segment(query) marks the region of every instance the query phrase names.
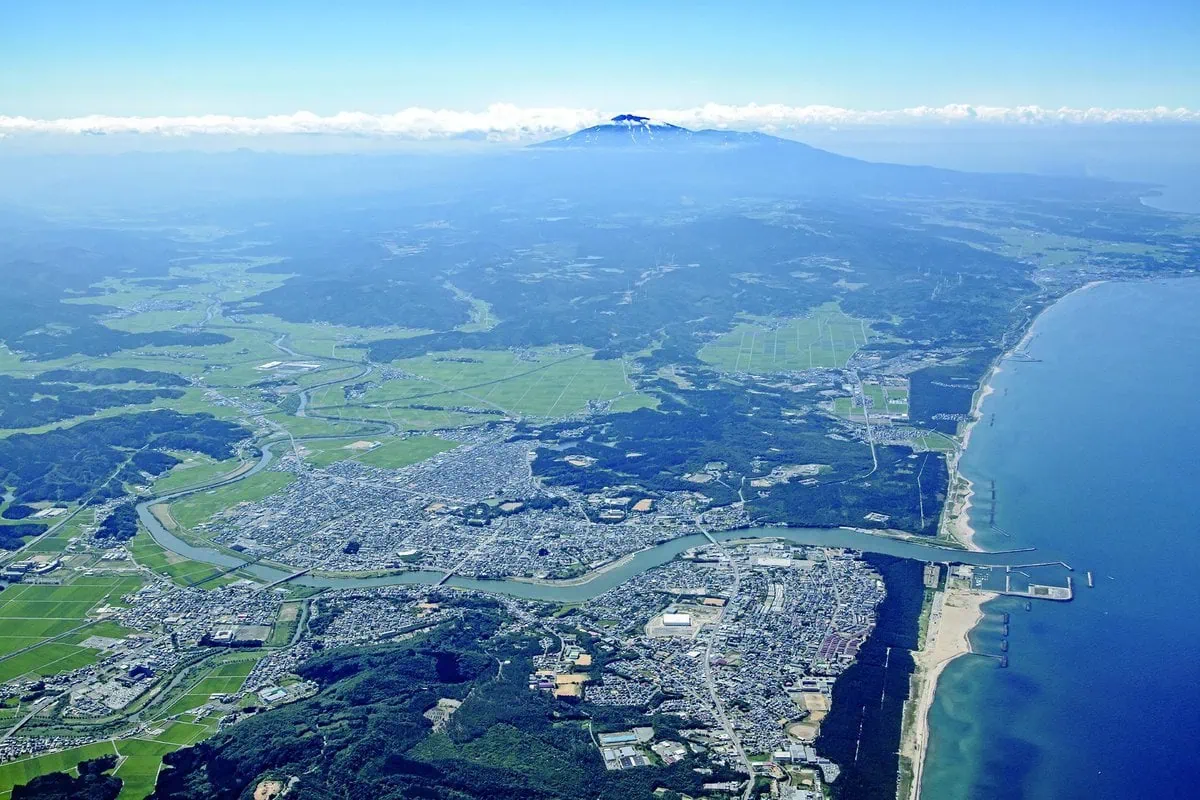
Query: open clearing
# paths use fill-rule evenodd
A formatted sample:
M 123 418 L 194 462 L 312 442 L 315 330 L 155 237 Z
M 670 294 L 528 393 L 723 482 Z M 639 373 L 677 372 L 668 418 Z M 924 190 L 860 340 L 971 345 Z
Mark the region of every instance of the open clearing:
M 702 348 L 698 357 L 722 371 L 760 374 L 821 368 L 844 368 L 852 354 L 870 341 L 872 331 L 865 321 L 848 316 L 831 303 L 813 309 L 809 316 L 776 320 L 760 319 L 739 324 L 732 330 Z
M 206 589 L 211 589 L 234 582 L 240 578 L 234 574 L 225 574 L 221 568 L 202 562 L 190 560 L 166 550 L 160 546 L 142 529 L 128 545 L 128 549 L 134 561 L 181 586 L 199 586 Z
M 189 495 L 172 503 L 169 511 L 179 526 L 185 529 L 191 529 L 208 520 L 215 514 L 238 503 L 256 501 L 284 488 L 294 480 L 294 474 L 282 472 L 264 471 L 231 484 Z

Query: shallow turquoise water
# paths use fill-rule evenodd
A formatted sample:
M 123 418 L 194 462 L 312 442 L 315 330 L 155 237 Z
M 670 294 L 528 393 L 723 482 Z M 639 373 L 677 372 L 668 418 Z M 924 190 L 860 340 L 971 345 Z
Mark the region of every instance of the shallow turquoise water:
M 1009 536 L 981 532 L 980 543 L 986 547 L 1037 546 L 1040 556 L 1064 559 L 1076 568 L 1077 600 L 1068 604 L 1035 602 L 1028 613 L 1022 601 L 1004 599 L 987 605 L 991 614 L 1010 612 L 1009 669 L 998 669 L 994 661 L 969 655 L 951 664 L 943 675 L 931 714 L 931 739 L 922 794 L 923 799 L 1200 797 L 1200 425 L 1200 279 L 1104 285 L 1068 297 L 1038 320 L 1030 351 L 1041 363 L 1006 362 L 983 406 L 984 421 L 975 429 L 963 469 L 978 487 L 997 481 L 997 523 Z M 972 637 L 977 650 L 999 652 L 999 616 L 993 616 Z M 987 526 L 987 510 L 977 507 L 974 517 L 981 531 Z M 1087 589 L 1083 571 L 1095 572 L 1095 589 Z

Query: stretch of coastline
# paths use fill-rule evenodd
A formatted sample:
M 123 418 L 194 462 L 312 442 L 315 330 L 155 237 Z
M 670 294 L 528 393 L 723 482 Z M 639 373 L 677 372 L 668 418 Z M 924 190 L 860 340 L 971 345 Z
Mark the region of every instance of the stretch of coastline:
M 962 432 L 962 441 L 959 447 L 948 455 L 948 466 L 950 478 L 950 496 L 946 504 L 945 527 L 951 538 L 970 551 L 980 552 L 984 549 L 975 542 L 976 533 L 970 518 L 974 488 L 972 481 L 961 474 L 960 464 L 970 442 L 973 431 L 980 419 L 980 409 L 984 400 L 994 393 L 994 379 L 1003 372 L 1002 363 L 1016 353 L 1025 349 L 1032 339 L 1037 322 L 1047 311 L 1067 298 L 1091 289 L 1106 282 L 1101 279 L 1086 283 L 1066 293 L 1045 307 L 1031 320 L 1022 337 L 1013 347 L 1003 352 L 996 358 L 983 378 L 973 398 L 967 421 Z
M 952 588 L 936 594 L 930 615 L 922 647 L 914 656 L 916 668 L 910 689 L 910 702 L 914 709 L 901 741 L 901 755 L 909 760 L 913 768 L 913 776 L 908 796 L 899 800 L 919 800 L 924 761 L 928 742 L 929 716 L 939 679 L 945 667 L 955 659 L 971 652 L 970 633 L 984 617 L 982 606 L 1000 595 L 989 592 Z
M 937 607 L 932 614 L 921 649 L 915 656 L 916 666 L 910 700 L 915 712 L 902 740 L 902 755 L 912 760 L 914 774 L 907 800 L 919 800 L 921 783 L 928 746 L 929 715 L 941 674 L 954 659 L 971 652 L 970 634 L 983 618 L 982 604 L 1000 596 L 994 593 L 960 589 L 948 589 L 936 598 Z M 1011 348 L 1000 354 L 989 368 L 973 398 L 968 420 L 962 433 L 962 444 L 949 456 L 950 496 L 946 506 L 946 528 L 952 539 L 971 552 L 984 552 L 976 540 L 976 531 L 971 520 L 972 499 L 974 494 L 973 481 L 961 474 L 960 465 L 970 443 L 973 431 L 981 418 L 980 410 L 984 401 L 995 392 L 994 379 L 1003 372 L 1002 363 L 1014 354 L 1025 349 L 1033 338 L 1037 322 L 1045 312 L 1066 298 L 1099 285 L 1105 281 L 1091 281 L 1067 293 L 1048 305 L 1032 319 L 1020 340 Z
M 1039 561 L 1064 560 L 1094 575 L 1069 603 L 1032 603 L 1001 597 L 986 603 L 987 617 L 969 636 L 975 651 L 995 654 L 1006 641 L 1007 670 L 979 656 L 949 660 L 938 675 L 931 707 L 907 709 L 907 724 L 927 714 L 919 800 L 1073 797 L 1114 798 L 1128 796 L 1132 776 L 1141 795 L 1166 798 L 1194 796 L 1200 769 L 1193 752 L 1200 718 L 1200 697 L 1195 692 L 1200 634 L 1194 571 L 1200 555 L 1189 491 L 1200 477 L 1195 454 L 1200 438 L 1200 423 L 1191 411 L 1200 376 L 1180 365 L 1195 363 L 1200 345 L 1200 279 L 1108 282 L 1055 303 L 1036 323 L 1022 353 L 1004 362 L 961 466 L 981 490 L 993 480 L 1002 499 L 990 528 L 991 509 L 972 508 L 979 544 L 1037 547 Z M 1112 768 L 1115 742 L 1123 765 L 1136 765 L 1135 773 Z M 1000 627 L 993 614 L 1012 613 L 1011 626 Z M 1149 398 L 1155 412 L 1142 413 Z

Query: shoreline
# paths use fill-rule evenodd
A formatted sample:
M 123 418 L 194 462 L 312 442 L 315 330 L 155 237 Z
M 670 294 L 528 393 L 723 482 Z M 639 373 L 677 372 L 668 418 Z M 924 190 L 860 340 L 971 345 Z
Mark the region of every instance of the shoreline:
M 962 443 L 948 458 L 948 468 L 950 475 L 949 487 L 950 497 L 945 505 L 942 526 L 952 539 L 969 551 L 980 552 L 985 551 L 975 540 L 977 533 L 970 519 L 974 489 L 973 482 L 961 474 L 960 463 L 965 454 L 974 430 L 981 418 L 980 411 L 983 401 L 995 392 L 993 384 L 995 377 L 1003 372 L 1003 362 L 1016 352 L 1027 346 L 1033 337 L 1037 323 L 1046 312 L 1070 296 L 1090 289 L 1109 281 L 1105 280 L 1093 280 L 1073 289 L 1048 304 L 1035 315 L 1022 337 L 1017 343 L 997 356 L 981 381 L 973 397 L 968 419 L 962 432 Z
M 908 796 L 898 800 L 919 800 L 929 738 L 929 715 L 936 696 L 937 685 L 944 670 L 956 658 L 971 652 L 970 634 L 983 618 L 982 605 L 1001 596 L 997 593 L 947 588 L 943 594 L 944 602 L 942 616 L 936 631 L 931 623 L 921 650 L 914 658 L 916 669 L 913 680 L 917 687 L 909 702 L 915 704 L 915 715 L 912 726 L 902 734 L 901 756 L 911 759 L 913 774 Z M 984 400 L 996 391 L 992 381 L 1003 371 L 1002 363 L 1014 353 L 1028 346 L 1034 336 L 1037 323 L 1047 311 L 1074 294 L 1089 290 L 1108 281 L 1093 280 L 1071 290 L 1049 303 L 1035 315 L 1019 341 L 996 357 L 973 397 L 969 419 L 963 432 L 962 444 L 950 457 L 948 465 L 950 472 L 950 495 L 945 506 L 943 524 L 951 536 L 970 551 L 979 552 L 984 549 L 974 540 L 977 534 L 970 517 L 974 492 L 973 482 L 961 474 L 960 465 L 976 425 L 981 419 L 979 412 Z M 946 609 L 952 613 L 946 619 Z
M 901 756 L 909 758 L 912 765 L 913 775 L 908 796 L 898 800 L 919 800 L 929 737 L 929 717 L 941 675 L 947 666 L 958 658 L 973 652 L 970 642 L 970 634 L 984 617 L 982 605 L 1001 596 L 995 593 L 960 589 L 947 589 L 934 600 L 942 603 L 936 621 L 932 612 L 922 649 L 913 657 L 917 667 L 912 680 L 917 689 L 910 696 L 910 702 L 916 704 L 912 725 L 903 732 L 901 743 Z

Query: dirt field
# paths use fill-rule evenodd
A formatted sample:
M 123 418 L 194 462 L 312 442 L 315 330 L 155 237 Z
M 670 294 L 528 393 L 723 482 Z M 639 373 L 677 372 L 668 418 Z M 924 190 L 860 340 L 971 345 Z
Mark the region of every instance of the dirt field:
M 167 529 L 176 529 L 178 526 L 171 514 L 169 505 L 165 503 L 158 503 L 150 507 L 151 514 Z

